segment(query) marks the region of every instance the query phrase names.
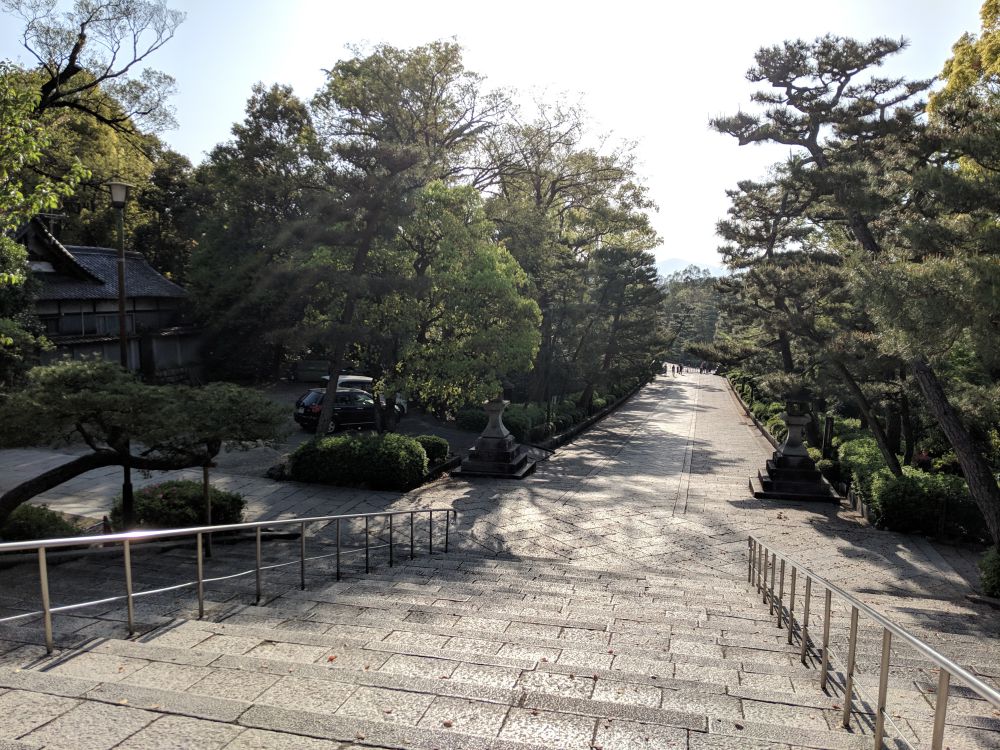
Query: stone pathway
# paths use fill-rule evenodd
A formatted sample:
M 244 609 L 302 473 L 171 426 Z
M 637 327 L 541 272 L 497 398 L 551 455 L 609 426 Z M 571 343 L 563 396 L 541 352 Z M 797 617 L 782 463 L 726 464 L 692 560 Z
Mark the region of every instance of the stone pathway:
M 150 649 L 122 639 L 119 610 L 63 625 L 68 646 L 105 633 L 112 642 L 45 669 L 62 674 L 58 690 L 31 677 L 5 677 L 0 703 L 13 709 L 44 693 L 46 719 L 24 732 L 28 747 L 42 746 L 48 721 L 59 722 L 90 705 L 80 699 L 116 704 L 162 707 L 176 694 L 123 691 L 109 684 L 140 672 L 161 687 L 156 675 L 216 686 L 241 674 L 261 676 L 257 697 L 196 710 L 183 702 L 166 712 L 207 719 L 190 736 L 219 735 L 212 747 L 284 747 L 290 732 L 307 748 L 304 736 L 348 741 L 358 721 L 367 722 L 362 745 L 385 747 L 538 747 L 863 747 L 862 737 L 835 734 L 837 708 L 782 643 L 782 631 L 767 631 L 767 609 L 745 593 L 746 535 L 756 535 L 884 611 L 946 654 L 1000 685 L 1000 646 L 997 613 L 965 599 L 975 585 L 975 553 L 871 528 L 845 508 L 755 501 L 746 484 L 771 451 L 718 376 L 661 377 L 522 482 L 443 479 L 407 495 L 321 488 L 216 471 L 215 483 L 246 493 L 253 518 L 448 506 L 459 511 L 461 555 L 354 582 L 298 593 L 291 571 L 278 577 L 288 588 L 266 608 L 233 606 L 246 598 L 237 588 L 213 590 L 212 617 L 230 625 L 228 633 L 188 619 L 192 602 L 170 602 L 147 609 Z M 904 652 L 892 664 L 905 686 L 889 697 L 905 707 L 904 735 L 925 743 L 930 702 L 922 698 L 933 672 Z M 953 747 L 993 747 L 1000 716 L 960 696 L 954 710 L 961 727 L 948 736 Z M 444 716 L 442 708 L 483 722 L 482 732 L 457 743 L 418 731 Z M 355 639 L 341 667 L 403 675 L 394 682 L 322 671 L 334 638 Z M 136 711 L 128 746 L 157 747 L 170 718 Z M 304 697 L 281 697 L 298 684 L 300 689 L 331 691 L 333 718 L 283 709 Z M 387 687 L 405 725 L 413 713 L 411 734 L 379 733 Z M 877 655 L 877 634 L 863 628 L 860 664 L 866 669 Z M 571 684 L 576 671 L 612 681 L 599 691 Z M 279 663 L 259 663 L 280 656 L 311 665 L 295 680 Z M 451 694 L 426 682 L 445 667 L 456 683 Z M 6 663 L 38 653 L 10 638 Z M 112 577 L 100 561 L 91 561 L 83 578 Z M 837 611 L 834 648 L 843 648 L 844 612 Z M 46 498 L 56 508 L 81 499 L 72 493 Z M 18 457 L 6 451 L 0 465 Z

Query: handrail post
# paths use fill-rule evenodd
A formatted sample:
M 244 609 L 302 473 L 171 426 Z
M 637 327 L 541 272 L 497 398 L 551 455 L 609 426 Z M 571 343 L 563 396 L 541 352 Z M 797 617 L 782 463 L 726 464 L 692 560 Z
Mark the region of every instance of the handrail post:
M 262 527 L 257 526 L 255 537 L 255 555 L 256 577 L 256 603 L 259 604 L 262 598 Z
M 412 510 L 410 513 L 410 559 L 413 560 L 415 555 L 415 545 L 414 524 L 415 514 Z
M 787 639 L 787 643 L 791 645 L 793 636 L 794 624 L 794 611 L 796 587 L 797 568 L 793 565 L 791 569 L 790 592 L 789 597 L 788 616 Z
M 203 534 L 199 532 L 196 536 L 197 583 L 198 609 L 198 619 L 202 619 L 204 615 L 204 581 L 203 558 Z
M 393 567 L 394 563 L 393 546 L 393 514 L 390 513 L 388 519 L 389 517 L 389 566 Z
M 781 628 L 782 626 L 784 599 L 785 562 L 783 558 L 780 563 L 780 575 L 779 590 L 777 604 L 777 618 L 776 627 Z
M 891 641 L 891 631 L 884 627 L 883 633 L 878 700 L 876 715 L 876 723 L 874 745 L 875 750 L 881 750 L 883 742 L 885 721 L 886 703 L 889 673 Z
M 769 614 L 774 615 L 774 596 L 776 577 L 777 560 L 776 553 L 772 553 L 771 557 L 770 578 L 770 585 L 768 593 L 769 609 Z
M 54 649 L 51 609 L 47 568 L 46 551 L 44 546 L 38 547 L 38 556 L 41 602 L 42 604 L 44 629 L 46 648 L 48 654 L 52 653 Z
M 303 521 L 300 526 L 300 589 L 305 591 L 306 585 L 306 525 Z
M 336 522 L 336 579 L 337 581 L 341 580 L 341 519 L 337 517 Z
M 123 546 L 125 581 L 128 631 L 130 636 L 135 635 L 134 616 L 133 588 L 131 558 L 130 540 L 125 539 Z
M 433 555 L 433 510 L 429 510 L 429 522 L 428 526 L 429 542 L 429 555 Z
M 806 662 L 806 655 L 807 651 L 810 609 L 811 587 L 811 578 L 807 573 L 806 578 L 806 585 L 805 589 L 802 622 L 800 635 L 801 637 L 800 660 L 804 666 Z
M 824 609 L 824 623 L 822 649 L 822 658 L 820 686 L 821 690 L 825 690 L 827 682 L 829 667 L 829 644 L 831 617 L 831 607 L 832 593 L 830 589 L 826 589 Z
M 755 551 L 754 546 L 754 541 L 753 537 L 748 536 L 748 576 L 747 581 L 752 584 L 753 580 L 754 555 Z
M 858 607 L 852 606 L 850 626 L 848 661 L 845 689 L 843 704 L 843 725 L 846 729 L 850 727 L 850 715 L 853 704 L 853 689 L 856 655 L 858 620 Z
M 941 750 L 943 742 L 948 698 L 949 694 L 950 673 L 946 670 L 942 668 L 940 671 L 936 695 L 934 723 L 933 728 L 932 742 L 931 746 L 932 750 Z
M 760 544 L 760 548 L 758 554 L 757 579 L 757 591 L 758 595 L 762 595 L 763 589 L 763 581 L 765 580 L 766 572 L 762 567 L 765 565 L 764 546 Z M 763 597 L 761 601 L 765 601 Z
M 367 575 L 370 571 L 370 555 L 369 532 L 369 517 L 365 515 L 365 572 Z
M 445 541 L 444 552 L 448 554 L 449 548 L 450 523 L 451 521 L 451 513 L 446 511 L 446 520 Z

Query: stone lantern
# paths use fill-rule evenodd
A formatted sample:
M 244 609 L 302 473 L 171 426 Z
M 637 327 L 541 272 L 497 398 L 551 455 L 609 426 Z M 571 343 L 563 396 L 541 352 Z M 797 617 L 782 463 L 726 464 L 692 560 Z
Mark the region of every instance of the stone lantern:
M 525 447 L 517 443 L 502 421 L 503 412 L 510 402 L 499 396 L 485 403 L 483 408 L 488 417 L 488 423 L 462 463 L 452 474 L 462 476 L 481 476 L 515 478 L 522 478 L 534 470 L 536 461 L 529 456 Z

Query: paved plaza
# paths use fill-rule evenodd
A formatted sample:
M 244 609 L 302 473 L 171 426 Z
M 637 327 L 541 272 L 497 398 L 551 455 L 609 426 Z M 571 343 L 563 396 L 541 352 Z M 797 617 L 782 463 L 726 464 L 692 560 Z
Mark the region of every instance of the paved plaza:
M 148 611 L 150 650 L 123 638 L 112 614 L 63 627 L 69 649 L 102 632 L 113 640 L 43 667 L 60 678 L 60 689 L 42 687 L 35 677 L 6 676 L 0 708 L 28 705 L 38 695 L 40 720 L 20 733 L 0 725 L 15 747 L 62 747 L 51 739 L 75 712 L 95 722 L 115 704 L 148 707 L 129 714 L 136 727 L 114 742 L 122 747 L 341 748 L 350 738 L 367 747 L 614 748 L 651 747 L 863 747 L 871 738 L 835 733 L 840 698 L 819 693 L 811 676 L 765 625 L 768 608 L 748 595 L 745 581 L 747 536 L 752 533 L 867 601 L 994 685 L 1000 678 L 1000 613 L 967 597 L 977 589 L 976 552 L 873 528 L 844 507 L 753 500 L 747 484 L 772 451 L 720 376 L 662 376 L 521 481 L 441 479 L 406 495 L 275 482 L 259 477 L 267 465 L 241 461 L 238 471 L 215 470 L 213 483 L 246 494 L 251 520 L 445 506 L 458 511 L 457 554 L 347 582 L 300 593 L 293 585 L 261 607 L 234 607 L 241 594 L 217 591 L 208 622 L 188 621 L 190 608 Z M 234 671 L 261 688 L 231 687 L 247 703 L 155 713 L 173 693 L 144 693 L 134 685 L 166 686 L 153 678 L 188 679 L 190 685 L 233 683 Z M 904 654 L 894 668 L 909 687 L 899 689 L 901 735 L 925 743 L 932 703 L 922 692 L 934 674 Z M 118 471 L 101 471 L 40 498 L 57 509 L 93 517 L 105 513 L 118 481 Z M 991 747 L 1000 729 L 997 713 L 963 695 L 955 712 L 971 715 L 950 735 L 953 747 Z M 59 459 L 42 451 L 0 451 L 3 483 Z M 451 729 L 458 716 L 476 727 L 462 743 L 443 744 L 441 726 Z M 156 745 L 185 722 L 203 721 L 191 730 L 194 744 Z M 322 688 L 336 707 L 315 695 L 284 699 L 274 691 L 292 689 L 297 679 L 303 691 Z M 411 729 L 393 734 L 383 726 L 389 713 Z M 286 669 L 274 660 L 280 654 L 309 667 Z M 39 654 L 11 639 L 9 653 Z M 344 652 L 331 653 L 329 638 L 344 639 Z M 875 652 L 865 647 L 860 662 L 868 663 Z M 80 699 L 99 700 L 99 711 Z

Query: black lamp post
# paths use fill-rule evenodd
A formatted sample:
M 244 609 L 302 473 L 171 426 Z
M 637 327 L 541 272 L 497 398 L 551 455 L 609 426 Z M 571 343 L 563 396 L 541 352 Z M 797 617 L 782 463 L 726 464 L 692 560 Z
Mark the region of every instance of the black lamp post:
M 112 180 L 107 183 L 111 193 L 111 202 L 117 213 L 117 221 L 119 252 L 117 266 L 120 362 L 123 369 L 129 371 L 129 349 L 126 308 L 125 267 L 124 211 L 130 185 L 117 180 Z M 134 523 L 134 501 L 130 470 L 130 444 L 127 439 L 124 444 L 122 503 L 123 523 L 126 529 L 131 528 Z

